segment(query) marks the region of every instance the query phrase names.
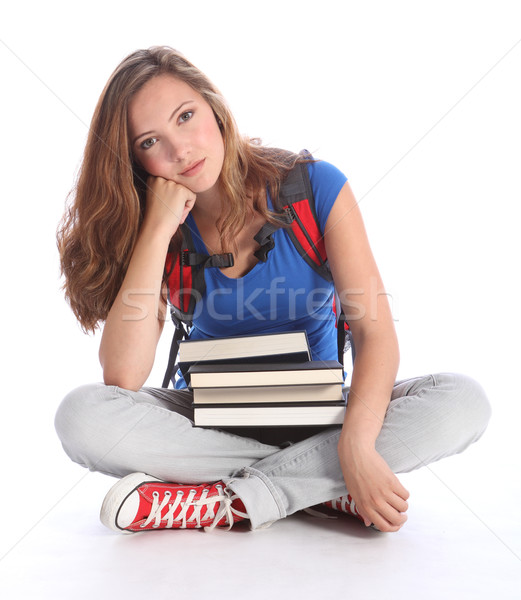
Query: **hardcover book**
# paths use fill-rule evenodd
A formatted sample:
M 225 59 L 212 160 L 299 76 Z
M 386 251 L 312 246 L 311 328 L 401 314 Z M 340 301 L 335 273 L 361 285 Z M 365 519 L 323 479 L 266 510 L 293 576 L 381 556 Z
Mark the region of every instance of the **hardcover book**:
M 276 357 L 280 355 L 299 354 L 306 356 L 303 361 L 310 359 L 309 347 L 306 331 L 297 331 L 293 332 L 285 332 L 248 336 L 195 340 L 184 340 L 179 343 L 179 359 L 180 363 L 204 362 L 254 358 L 266 356 Z
M 188 384 L 189 382 L 188 370 L 192 365 L 201 363 L 212 364 L 231 362 L 239 363 L 244 362 L 254 363 L 269 362 L 304 362 L 310 360 L 310 352 L 306 331 L 294 331 L 269 334 L 198 340 L 185 340 L 180 342 L 178 358 L 180 368 Z
M 265 386 L 278 386 L 317 384 L 342 384 L 344 376 L 342 365 L 336 361 L 308 361 L 303 363 L 259 363 L 255 364 L 245 363 L 240 364 L 236 363 L 209 364 L 201 363 L 191 366 L 188 371 L 192 388 L 207 388 Z
M 322 384 L 271 386 L 241 387 L 199 388 L 193 388 L 193 401 L 194 407 L 204 404 L 229 404 L 240 405 L 257 403 L 270 404 L 284 403 L 335 402 L 343 401 L 343 388 L 340 383 L 333 384 Z
M 195 425 L 200 426 L 216 427 L 271 426 L 338 425 L 343 423 L 345 411 L 345 403 L 337 403 L 312 405 L 255 405 L 248 407 L 242 406 L 220 407 L 209 406 L 196 408 L 194 412 Z

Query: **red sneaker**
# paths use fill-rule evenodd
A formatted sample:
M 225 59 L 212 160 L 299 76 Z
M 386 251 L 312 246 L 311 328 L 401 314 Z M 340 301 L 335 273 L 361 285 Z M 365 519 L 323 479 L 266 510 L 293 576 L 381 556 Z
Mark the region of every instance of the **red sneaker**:
M 115 531 L 128 533 L 160 529 L 187 529 L 204 527 L 206 530 L 226 526 L 230 529 L 234 523 L 248 518 L 245 508 L 239 497 L 230 493 L 222 481 L 213 484 L 185 485 L 165 482 L 142 473 L 133 473 L 123 478 L 110 489 L 102 505 L 100 516 L 102 524 Z
M 337 518 L 334 513 L 337 512 L 342 512 L 355 517 L 363 521 L 363 519 L 359 514 L 356 509 L 354 501 L 350 495 L 346 495 L 333 500 L 327 501 L 309 508 L 304 509 L 304 512 L 316 517 L 329 518 Z M 329 509 L 326 511 L 323 509 Z
M 350 495 L 340 497 L 336 499 L 322 503 L 327 507 L 334 510 L 343 512 L 363 520 L 356 509 L 354 501 Z

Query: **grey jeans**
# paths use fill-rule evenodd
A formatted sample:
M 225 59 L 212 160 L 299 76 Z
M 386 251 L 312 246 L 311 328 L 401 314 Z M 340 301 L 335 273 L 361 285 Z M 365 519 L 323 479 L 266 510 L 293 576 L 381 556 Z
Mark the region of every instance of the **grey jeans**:
M 72 460 L 90 469 L 119 477 L 139 471 L 170 482 L 187 483 L 215 482 L 221 480 L 241 498 L 248 512 L 252 528 L 262 527 L 304 508 L 347 494 L 337 453 L 340 426 L 329 427 L 299 441 L 291 440 L 294 430 L 278 430 L 279 434 L 287 434 L 289 443 L 268 443 L 255 439 L 256 431 L 249 436 L 223 430 L 197 428 L 192 423 L 191 392 L 150 388 L 135 392 L 101 384 L 81 386 L 66 396 L 58 410 L 55 422 L 57 431 L 66 452 Z M 490 407 L 484 392 L 475 381 L 465 376 L 443 373 L 396 382 L 376 448 L 395 473 L 407 472 L 442 458 L 462 451 L 482 435 L 490 418 Z

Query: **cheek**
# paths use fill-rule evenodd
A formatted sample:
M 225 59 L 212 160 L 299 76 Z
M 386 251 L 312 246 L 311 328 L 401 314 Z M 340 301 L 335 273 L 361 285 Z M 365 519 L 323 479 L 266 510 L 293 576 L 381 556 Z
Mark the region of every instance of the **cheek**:
M 220 130 L 212 112 L 205 125 L 200 131 L 200 139 L 201 143 L 212 148 L 214 154 L 219 155 L 224 154 L 224 141 Z
M 157 157 L 146 156 L 141 159 L 141 165 L 148 174 L 154 176 L 162 176 L 162 161 Z
M 214 142 L 216 150 L 216 155 L 221 167 L 224 160 L 225 153 L 224 140 L 221 133 L 217 127 L 217 132 L 215 133 Z

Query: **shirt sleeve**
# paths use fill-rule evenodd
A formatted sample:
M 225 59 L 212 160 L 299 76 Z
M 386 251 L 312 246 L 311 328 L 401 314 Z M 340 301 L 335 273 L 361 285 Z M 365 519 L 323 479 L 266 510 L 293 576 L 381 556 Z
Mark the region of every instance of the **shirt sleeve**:
M 337 167 L 325 161 L 318 161 L 313 163 L 308 163 L 308 169 L 310 176 L 310 180 L 314 196 L 316 210 L 321 230 L 323 233 L 330 212 L 339 193 L 346 182 L 347 178 Z

